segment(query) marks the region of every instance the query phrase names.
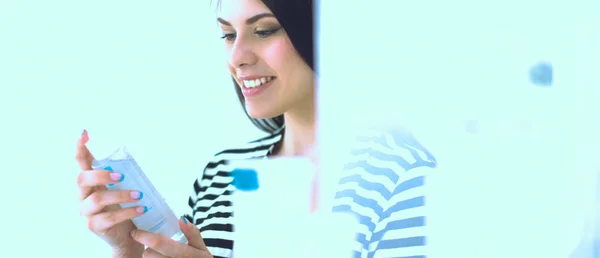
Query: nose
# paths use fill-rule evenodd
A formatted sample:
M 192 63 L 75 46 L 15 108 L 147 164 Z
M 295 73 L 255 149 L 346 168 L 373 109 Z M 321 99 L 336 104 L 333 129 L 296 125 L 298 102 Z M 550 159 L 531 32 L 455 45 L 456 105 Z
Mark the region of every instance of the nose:
M 246 41 L 239 37 L 235 41 L 231 50 L 230 57 L 229 61 L 231 66 L 238 68 L 245 66 L 252 65 L 256 63 L 258 58 L 254 52 L 251 42 Z

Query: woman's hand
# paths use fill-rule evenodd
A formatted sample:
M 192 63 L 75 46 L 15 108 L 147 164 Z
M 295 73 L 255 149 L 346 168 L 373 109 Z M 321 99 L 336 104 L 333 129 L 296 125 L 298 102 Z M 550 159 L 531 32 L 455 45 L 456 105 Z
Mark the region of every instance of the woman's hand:
M 143 253 L 143 257 L 148 258 L 210 258 L 214 257 L 211 255 L 204 242 L 197 227 L 182 217 L 179 222 L 180 228 L 188 240 L 188 245 L 184 244 L 163 236 L 137 229 L 131 232 L 131 236 L 135 241 L 148 247 Z
M 131 238 L 130 232 L 136 228 L 130 219 L 144 214 L 144 208 L 139 206 L 122 209 L 119 204 L 139 201 L 136 197 L 140 197 L 137 191 L 126 190 L 118 191 L 107 191 L 106 184 L 118 184 L 122 176 L 117 171 L 97 170 L 92 170 L 92 163 L 94 157 L 86 146 L 89 136 L 85 130 L 77 144 L 76 159 L 82 171 L 77 178 L 77 182 L 80 192 L 80 215 L 87 218 L 88 229 L 107 242 L 112 249 L 114 257 L 139 257 L 145 248 Z

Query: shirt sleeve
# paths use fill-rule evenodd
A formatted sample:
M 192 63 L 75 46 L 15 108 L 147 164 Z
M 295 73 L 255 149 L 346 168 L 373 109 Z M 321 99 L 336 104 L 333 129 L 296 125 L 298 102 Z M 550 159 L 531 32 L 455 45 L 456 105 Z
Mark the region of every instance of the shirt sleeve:
M 356 250 L 354 257 L 395 257 L 400 253 L 408 257 L 418 257 L 423 254 L 425 242 L 425 236 L 422 229 L 425 225 L 424 208 L 425 200 L 424 187 L 426 175 L 432 172 L 436 166 L 436 161 L 432 154 L 417 141 L 409 131 L 403 128 L 373 128 L 357 136 L 350 150 L 350 155 L 344 166 L 344 173 L 340 181 L 339 190 L 336 195 L 336 205 L 333 211 L 350 212 L 358 216 L 361 226 L 357 239 L 361 247 Z

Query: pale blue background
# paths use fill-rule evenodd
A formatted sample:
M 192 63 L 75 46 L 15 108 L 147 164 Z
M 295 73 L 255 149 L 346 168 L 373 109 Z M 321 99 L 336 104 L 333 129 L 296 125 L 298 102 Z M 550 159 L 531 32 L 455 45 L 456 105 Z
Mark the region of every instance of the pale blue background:
M 598 157 L 600 142 L 600 79 L 600 29 L 599 2 L 595 0 L 558 1 L 539 0 L 517 1 L 486 1 L 464 0 L 444 1 L 352 0 L 343 2 L 322 0 L 319 42 L 321 86 L 319 90 L 322 164 L 332 169 L 331 160 L 345 148 L 337 139 L 358 132 L 360 128 L 374 123 L 408 125 L 414 129 L 416 137 L 436 158 L 439 166 L 428 173 L 425 181 L 427 257 L 541 257 L 564 258 L 577 249 L 588 255 L 575 258 L 591 258 L 588 247 L 593 238 L 595 209 L 596 187 L 600 165 Z M 553 87 L 539 87 L 531 83 L 528 71 L 532 65 L 544 61 L 551 62 L 554 69 Z M 478 126 L 475 134 L 466 131 L 469 119 Z M 411 256 L 406 253 L 392 255 L 382 250 L 381 257 Z M 342 165 L 344 160 L 336 159 L 332 162 Z

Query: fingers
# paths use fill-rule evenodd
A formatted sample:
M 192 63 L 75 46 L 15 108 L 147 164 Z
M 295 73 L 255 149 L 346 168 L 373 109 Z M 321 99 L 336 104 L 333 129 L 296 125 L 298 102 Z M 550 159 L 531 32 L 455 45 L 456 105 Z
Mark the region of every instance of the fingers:
M 105 233 L 109 229 L 118 224 L 126 220 L 131 219 L 143 215 L 147 210 L 147 208 L 143 206 L 135 206 L 133 207 L 113 210 L 100 213 L 90 216 L 88 220 L 88 229 L 94 232 L 101 233 Z
M 128 203 L 135 202 L 139 200 L 143 197 L 143 193 L 133 190 L 120 190 L 116 191 L 97 191 L 90 194 L 87 198 L 82 201 L 81 210 L 80 212 L 82 216 L 90 216 L 99 212 L 105 207 L 110 205 L 114 205 L 124 203 Z
M 100 187 L 100 189 L 104 189 L 106 184 L 113 184 L 121 182 L 124 178 L 124 175 L 120 173 L 106 170 L 90 170 L 80 172 L 77 178 L 77 183 L 80 189 L 80 199 L 83 200 L 87 198 L 93 191 L 95 187 Z
M 76 159 L 82 171 L 83 170 L 91 170 L 92 168 L 92 163 L 94 159 L 93 155 L 91 153 L 87 147 L 86 144 L 89 140 L 89 136 L 87 130 L 84 130 L 81 136 L 78 141 L 77 146 L 76 155 Z
M 197 249 L 202 250 L 208 252 L 208 249 L 205 244 L 202 238 L 199 230 L 194 224 L 190 222 L 183 216 L 180 218 L 179 225 L 181 230 L 184 234 L 188 241 L 188 245 L 189 245 Z
M 151 254 L 157 252 L 162 255 L 168 257 L 189 257 L 208 258 L 212 257 L 209 253 L 184 244 L 158 234 L 148 232 L 141 230 L 135 230 L 131 231 L 131 237 L 136 241 L 144 245 L 153 250 L 154 251 L 147 251 Z
M 143 258 L 168 258 L 170 257 L 165 256 L 154 250 L 150 248 L 146 248 L 142 255 Z
M 86 170 L 88 171 L 83 171 L 78 175 L 77 180 L 77 184 L 81 187 L 104 186 L 108 184 L 115 184 L 124 181 L 124 175 L 120 173 L 109 170 Z
M 89 139 L 88 133 L 85 129 L 79 139 L 77 144 L 76 157 L 75 157 L 78 164 L 82 170 L 91 170 L 92 168 L 93 156 L 85 145 Z M 93 187 L 82 187 L 80 184 L 80 199 L 84 199 L 93 191 Z M 78 181 L 80 180 L 78 176 Z
M 179 255 L 175 255 L 181 253 L 176 249 L 182 249 L 188 247 L 181 243 L 175 241 L 169 238 L 156 234 L 141 230 L 132 230 L 131 233 L 131 237 L 136 241 L 159 253 L 168 257 L 182 257 Z

